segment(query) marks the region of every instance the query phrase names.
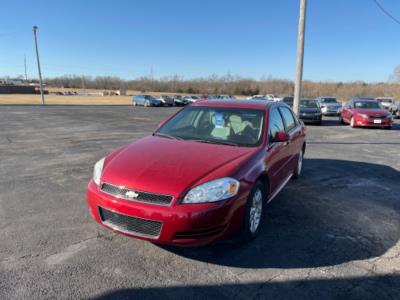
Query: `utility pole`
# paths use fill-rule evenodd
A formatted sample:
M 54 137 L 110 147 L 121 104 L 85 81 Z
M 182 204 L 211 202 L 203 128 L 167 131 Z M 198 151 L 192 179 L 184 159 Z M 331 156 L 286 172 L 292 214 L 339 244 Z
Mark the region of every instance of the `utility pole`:
M 28 80 L 27 75 L 27 70 L 26 59 L 26 55 L 24 55 L 24 63 L 25 77 L 25 82 L 27 83 Z
M 300 0 L 300 11 L 298 31 L 297 54 L 297 59 L 296 72 L 295 83 L 294 98 L 293 109 L 296 114 L 299 114 L 299 105 L 300 99 L 302 92 L 302 81 L 303 69 L 304 47 L 305 32 L 306 18 L 306 12 L 307 0 Z
M 41 94 L 42 104 L 43 106 L 45 103 L 44 94 L 42 77 L 41 73 L 41 69 L 40 64 L 38 47 L 37 40 L 37 35 L 36 33 L 38 28 L 37 26 L 33 26 L 34 41 L 35 43 L 36 54 L 38 69 L 39 78 L 40 82 L 40 90 Z

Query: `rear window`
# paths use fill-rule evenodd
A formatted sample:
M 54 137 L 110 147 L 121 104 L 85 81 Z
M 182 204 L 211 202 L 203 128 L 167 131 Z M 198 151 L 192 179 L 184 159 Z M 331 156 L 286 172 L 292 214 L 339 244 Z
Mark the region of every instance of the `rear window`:
M 284 121 L 286 125 L 287 131 L 289 131 L 296 127 L 296 122 L 294 117 L 292 113 L 288 108 L 284 107 L 281 107 L 279 108 L 282 114 Z

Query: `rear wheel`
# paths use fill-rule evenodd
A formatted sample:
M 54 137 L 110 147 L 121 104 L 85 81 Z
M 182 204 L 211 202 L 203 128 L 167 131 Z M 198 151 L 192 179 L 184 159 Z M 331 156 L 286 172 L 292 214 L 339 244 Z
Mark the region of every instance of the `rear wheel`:
M 262 227 L 263 223 L 263 219 L 266 193 L 264 184 L 262 182 L 258 181 L 252 189 L 248 197 L 243 225 L 241 234 L 243 241 L 249 241 L 257 237 Z
M 304 154 L 303 150 L 301 150 L 299 154 L 299 155 L 296 168 L 293 174 L 293 178 L 296 179 L 300 177 L 302 169 Z
M 344 125 L 345 125 L 345 122 L 342 116 L 340 114 L 339 119 L 340 117 L 340 123 Z
M 134 106 L 138 106 L 137 105 L 135 101 L 133 101 L 132 105 Z

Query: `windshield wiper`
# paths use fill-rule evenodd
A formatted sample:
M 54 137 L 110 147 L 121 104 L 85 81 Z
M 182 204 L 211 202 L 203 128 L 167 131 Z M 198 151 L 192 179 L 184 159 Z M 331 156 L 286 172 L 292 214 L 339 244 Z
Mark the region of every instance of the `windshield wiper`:
M 193 141 L 202 143 L 217 144 L 227 145 L 234 146 L 239 146 L 238 144 L 233 142 L 227 141 L 220 141 L 200 139 L 189 139 L 189 141 Z
M 167 138 L 177 140 L 181 140 L 183 139 L 169 134 L 159 132 L 155 132 L 154 131 L 153 136 L 158 136 Z

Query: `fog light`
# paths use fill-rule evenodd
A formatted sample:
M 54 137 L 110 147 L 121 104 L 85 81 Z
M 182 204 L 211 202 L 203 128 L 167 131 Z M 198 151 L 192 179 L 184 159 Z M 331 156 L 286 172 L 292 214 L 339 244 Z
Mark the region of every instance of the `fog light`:
M 358 125 L 362 125 L 363 124 L 362 121 L 357 121 Z

